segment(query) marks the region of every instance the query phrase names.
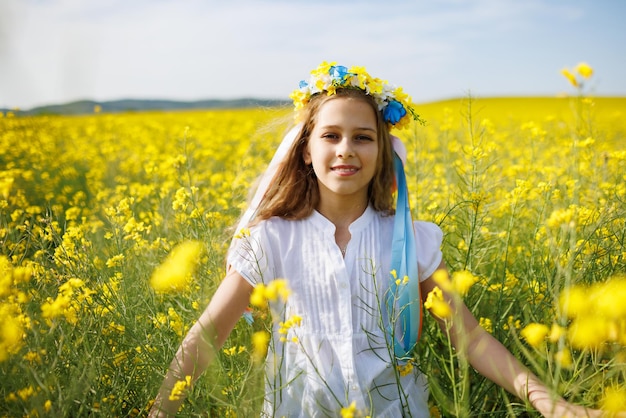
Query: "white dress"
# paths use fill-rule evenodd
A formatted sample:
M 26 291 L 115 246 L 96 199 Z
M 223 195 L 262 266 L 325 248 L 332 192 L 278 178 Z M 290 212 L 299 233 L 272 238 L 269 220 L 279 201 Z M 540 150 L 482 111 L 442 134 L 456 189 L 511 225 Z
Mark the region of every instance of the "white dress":
M 344 258 L 334 239 L 335 226 L 317 211 L 306 219 L 298 221 L 271 218 L 251 228 L 250 236 L 239 240 L 227 261 L 252 285 L 268 283 L 277 278 L 287 279 L 291 293 L 286 303 L 272 309 L 285 316 L 276 319 L 266 365 L 266 393 L 263 416 L 274 417 L 339 417 L 341 409 L 355 402 L 360 415 L 375 417 L 428 417 L 429 413 L 427 404 L 428 394 L 424 376 L 416 369 L 402 378 L 391 363 L 391 352 L 385 339 L 386 315 L 384 293 L 390 278 L 390 246 L 393 228 L 393 217 L 384 217 L 370 207 L 349 226 L 351 237 Z M 434 223 L 414 222 L 420 280 L 424 280 L 436 270 L 441 261 L 442 232 Z M 302 316 L 301 325 L 290 328 L 285 342 L 280 341 L 278 322 L 290 318 L 294 315 Z

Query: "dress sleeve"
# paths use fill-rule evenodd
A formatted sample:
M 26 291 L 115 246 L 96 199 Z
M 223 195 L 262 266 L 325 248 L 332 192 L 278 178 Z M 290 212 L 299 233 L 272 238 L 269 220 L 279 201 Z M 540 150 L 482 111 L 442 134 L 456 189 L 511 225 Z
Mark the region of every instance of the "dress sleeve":
M 269 246 L 265 244 L 264 221 L 250 229 L 250 234 L 237 238 L 227 257 L 227 264 L 238 272 L 247 281 L 253 286 L 263 282 L 263 277 L 269 277 L 271 255 Z
M 441 248 L 443 237 L 443 231 L 435 224 L 430 222 L 415 221 L 414 225 L 416 240 L 419 280 L 423 281 L 432 275 L 438 268 L 443 258 Z

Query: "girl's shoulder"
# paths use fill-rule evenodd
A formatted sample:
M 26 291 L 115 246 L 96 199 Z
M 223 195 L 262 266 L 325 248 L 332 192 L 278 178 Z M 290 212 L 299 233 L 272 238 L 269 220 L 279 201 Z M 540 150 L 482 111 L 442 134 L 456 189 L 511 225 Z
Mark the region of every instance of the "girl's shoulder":
M 422 236 L 432 238 L 443 237 L 443 233 L 441 228 L 436 224 L 434 222 L 421 220 L 413 220 L 414 230 L 417 237 Z M 393 226 L 395 217 L 395 215 L 389 216 L 376 212 L 383 224 L 387 224 L 389 226 Z
M 416 242 L 419 247 L 423 248 L 427 247 L 439 251 L 443 242 L 443 231 L 438 225 L 432 222 L 422 221 L 414 221 L 414 229 L 416 238 Z
M 419 221 L 415 221 L 414 226 L 416 241 L 418 265 L 420 280 L 424 280 L 432 275 L 440 265 L 443 258 L 441 247 L 443 242 L 443 232 L 439 226 L 433 222 Z
M 441 228 L 436 224 L 432 222 L 428 221 L 416 220 L 418 221 L 414 221 L 414 229 L 417 236 L 421 235 L 425 235 L 433 237 L 439 237 L 439 236 L 443 237 L 443 232 Z

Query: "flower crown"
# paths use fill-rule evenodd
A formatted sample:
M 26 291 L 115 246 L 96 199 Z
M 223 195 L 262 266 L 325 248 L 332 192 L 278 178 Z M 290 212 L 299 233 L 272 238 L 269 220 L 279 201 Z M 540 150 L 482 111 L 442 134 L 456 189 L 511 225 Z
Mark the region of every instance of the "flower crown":
M 329 63 L 325 61 L 311 72 L 309 81 L 303 80 L 299 83 L 299 88 L 291 93 L 289 97 L 293 100 L 296 111 L 302 109 L 310 100 L 313 95 L 326 91 L 329 96 L 336 94 L 337 88 L 352 88 L 359 89 L 373 97 L 385 121 L 394 127 L 401 128 L 407 125 L 411 119 L 424 123 L 414 110 L 411 98 L 399 87 L 390 86 L 387 82 L 378 78 L 371 77 L 363 67 L 351 67 L 339 66 L 334 62 Z

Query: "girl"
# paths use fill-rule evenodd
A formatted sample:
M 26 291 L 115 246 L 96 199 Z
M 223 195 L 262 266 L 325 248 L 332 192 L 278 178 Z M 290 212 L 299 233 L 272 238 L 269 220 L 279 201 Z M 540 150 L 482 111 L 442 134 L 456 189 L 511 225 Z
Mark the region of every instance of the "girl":
M 403 168 L 398 155 L 403 153 L 401 143 L 389 134 L 390 126 L 399 126 L 418 116 L 413 112 L 408 95 L 367 74 L 362 67 L 347 68 L 324 62 L 292 95 L 302 121 L 284 141 L 240 225 L 250 227 L 249 232 L 233 242 L 228 258 L 228 272 L 205 311 L 188 333 L 171 364 L 150 414 L 154 417 L 175 415 L 183 399 L 169 400 L 169 395 L 176 382 L 190 375 L 193 381 L 208 367 L 215 349 L 221 347 L 249 304 L 254 286 L 267 285 L 281 277 L 291 291 L 287 299 L 271 305 L 273 314 L 278 316 L 267 354 L 266 389 L 263 417 L 307 417 L 338 416 L 342 407 L 352 404 L 365 415 L 376 417 L 429 416 L 425 376 L 405 362 L 420 333 L 421 302 L 436 287 L 435 272 L 446 268 L 440 250 L 443 234 L 436 224 L 410 221 Z M 574 406 L 550 394 L 547 388 L 491 335 L 483 330 L 463 303 L 451 297 L 447 299 L 458 316 L 449 326 L 453 345 L 463 344 L 470 362 L 477 371 L 518 397 L 526 399 L 545 416 L 597 416 L 601 413 Z M 391 191 L 397 188 L 395 203 Z

